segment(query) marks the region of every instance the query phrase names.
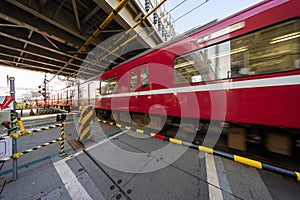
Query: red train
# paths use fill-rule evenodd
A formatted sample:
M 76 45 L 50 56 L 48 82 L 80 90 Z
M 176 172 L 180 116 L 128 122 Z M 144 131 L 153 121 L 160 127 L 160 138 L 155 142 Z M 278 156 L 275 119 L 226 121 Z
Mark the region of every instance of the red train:
M 70 112 L 72 107 L 72 102 L 74 87 L 69 87 L 59 91 L 54 91 L 47 95 L 46 102 L 45 101 L 45 97 L 41 95 L 41 96 L 34 98 L 31 99 L 32 103 L 37 105 L 40 107 L 50 107 L 62 109 Z
M 139 55 L 85 83 L 80 84 L 78 92 L 74 92 L 73 106 L 78 107 L 88 104 L 93 105 L 101 115 L 111 116 L 117 121 L 129 122 L 133 120 L 136 124 L 153 128 L 163 126 L 165 122 L 172 123 L 187 119 L 182 126 L 188 127 L 192 130 L 206 127 L 226 124 L 228 129 L 227 140 L 227 145 L 233 149 L 246 150 L 247 142 L 254 142 L 263 143 L 270 151 L 290 155 L 295 147 L 299 147 L 300 135 L 300 46 L 300 2 L 296 0 L 269 0 L 256 5 L 223 20 L 191 31 L 163 45 Z
M 73 93 L 74 90 L 73 87 L 69 87 L 59 91 L 53 92 L 50 95 L 49 93 L 48 104 L 49 106 L 61 109 L 63 109 L 70 112 L 72 107 L 72 103 Z

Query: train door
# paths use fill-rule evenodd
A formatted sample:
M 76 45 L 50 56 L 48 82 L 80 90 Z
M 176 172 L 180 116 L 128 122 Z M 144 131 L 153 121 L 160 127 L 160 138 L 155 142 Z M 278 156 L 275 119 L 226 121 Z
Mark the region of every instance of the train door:
M 96 89 L 94 88 L 96 88 L 96 84 L 99 82 L 96 81 L 92 81 L 88 83 L 88 105 L 96 106 L 95 105 L 95 101 L 96 97 L 95 99 L 96 94 L 94 93 L 96 93 Z
M 139 92 L 149 90 L 149 70 L 147 65 L 146 64 L 133 68 L 130 72 L 130 92 Z
M 130 92 L 134 92 L 136 96 L 136 100 L 138 100 L 133 104 L 137 104 L 134 106 L 140 107 L 141 105 L 141 98 L 140 96 L 141 92 L 148 90 L 149 90 L 149 70 L 147 65 L 145 64 L 143 65 L 141 65 L 130 70 L 130 86 L 129 88 Z
M 164 121 L 160 116 L 156 115 L 151 115 L 151 118 L 149 112 L 151 104 L 151 100 L 149 99 L 153 98 L 152 95 L 148 94 L 147 91 L 151 90 L 151 85 L 149 77 L 149 64 L 144 64 L 132 69 L 130 72 L 130 88 L 131 92 L 134 92 L 130 100 L 130 110 L 132 119 L 135 124 L 139 126 L 147 126 L 148 128 L 159 129 L 158 127 L 162 127 L 162 121 Z

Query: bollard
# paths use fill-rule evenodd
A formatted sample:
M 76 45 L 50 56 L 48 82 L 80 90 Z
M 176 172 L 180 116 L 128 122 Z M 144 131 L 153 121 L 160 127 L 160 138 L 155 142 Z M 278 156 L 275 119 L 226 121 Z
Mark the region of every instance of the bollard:
M 58 156 L 63 157 L 67 155 L 65 152 L 64 147 L 64 141 L 66 138 L 66 136 L 64 134 L 64 127 L 65 127 L 67 123 L 65 122 L 64 122 L 66 118 L 66 114 L 60 114 L 62 115 L 57 115 L 56 117 L 56 121 L 60 121 L 62 125 L 60 129 L 61 140 L 60 141 L 60 155 Z
M 24 126 L 23 122 L 20 117 L 17 117 L 17 120 L 20 132 L 22 133 L 26 133 L 26 130 Z

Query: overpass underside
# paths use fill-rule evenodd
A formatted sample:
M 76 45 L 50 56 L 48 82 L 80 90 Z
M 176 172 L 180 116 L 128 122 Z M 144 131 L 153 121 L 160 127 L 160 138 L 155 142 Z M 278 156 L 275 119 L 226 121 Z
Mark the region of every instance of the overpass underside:
M 70 78 L 90 78 L 106 70 L 111 68 L 143 51 L 155 46 L 163 41 L 162 37 L 158 34 L 155 28 L 151 27 L 151 23 L 145 20 L 133 30 L 129 32 L 130 28 L 146 14 L 141 8 L 139 4 L 135 1 L 105 0 L 1 0 L 0 5 L 0 65 L 50 73 L 54 75 L 61 75 Z

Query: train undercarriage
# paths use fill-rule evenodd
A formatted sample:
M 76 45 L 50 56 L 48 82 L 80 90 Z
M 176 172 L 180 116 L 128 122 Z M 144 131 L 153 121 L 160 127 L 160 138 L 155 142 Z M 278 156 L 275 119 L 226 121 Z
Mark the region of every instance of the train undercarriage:
M 272 127 L 260 125 L 253 125 L 237 123 L 205 120 L 206 119 L 201 120 L 188 118 L 182 118 L 170 116 L 151 115 L 143 113 L 130 113 L 119 111 L 101 110 L 97 108 L 97 116 L 103 119 L 112 120 L 119 123 L 134 125 L 154 132 L 158 131 L 162 134 L 166 134 L 171 127 L 178 127 L 186 134 L 172 135 L 171 136 L 189 140 L 197 144 L 202 144 L 208 134 L 213 135 L 217 135 L 217 139 L 213 138 L 212 141 L 206 140 L 206 144 L 213 148 L 214 140 L 217 140 L 217 144 L 232 150 L 248 154 L 250 150 L 259 151 L 266 151 L 276 155 L 280 154 L 285 156 L 300 155 L 300 131 L 295 129 L 282 128 L 278 127 Z M 189 135 L 193 135 L 190 138 Z

